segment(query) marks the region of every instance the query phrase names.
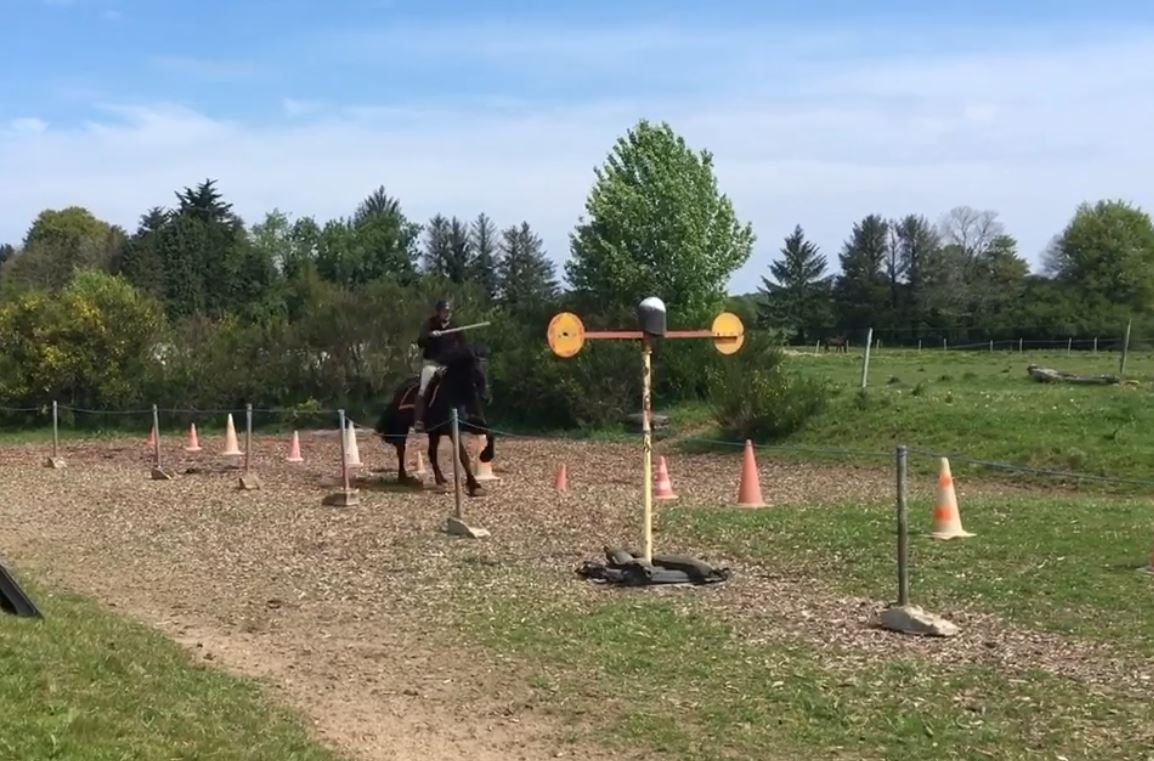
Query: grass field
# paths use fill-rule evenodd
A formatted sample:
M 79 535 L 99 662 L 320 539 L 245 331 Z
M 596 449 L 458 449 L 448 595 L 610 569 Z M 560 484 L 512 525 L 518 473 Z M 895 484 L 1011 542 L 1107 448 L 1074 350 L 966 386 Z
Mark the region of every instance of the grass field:
M 110 614 L 91 602 L 72 596 L 53 596 L 36 583 L 21 582 L 37 603 L 45 619 L 19 619 L 0 615 L 0 751 L 0 759 L 90 761 L 205 759 L 224 761 L 338 761 L 339 757 L 311 742 L 299 717 L 271 704 L 252 684 L 194 662 L 183 649 L 151 630 Z
M 1154 550 L 1154 506 L 1141 485 L 1110 495 L 1094 484 L 967 467 L 964 457 L 1154 481 L 1154 355 L 1131 355 L 1125 387 L 1044 386 L 1025 377 L 1028 362 L 1086 373 L 1117 372 L 1116 355 L 883 351 L 872 356 L 869 392 L 859 396 L 860 355 L 790 356 L 790 366 L 830 381 L 838 391 L 825 412 L 776 450 L 759 452 L 764 488 L 774 507 L 753 512 L 726 508 L 740 449 L 704 447 L 710 424 L 704 405 L 671 410 L 675 425 L 693 435 L 668 451 L 679 502 L 657 505 L 658 550 L 689 553 L 734 568 L 734 579 L 715 588 L 622 590 L 596 588 L 572 573 L 579 557 L 594 558 L 602 543 L 633 543 L 639 519 L 636 442 L 505 439 L 497 454 L 502 479 L 489 498 L 465 506 L 494 532 L 484 542 L 449 542 L 435 530 L 452 499 L 365 489 L 360 507 L 336 515 L 318 509 L 318 481 L 333 469 L 306 445 L 307 472 L 283 464 L 283 437 L 263 439 L 257 458 L 267 489 L 238 498 L 232 473 L 150 485 L 147 499 L 124 500 L 147 480 L 142 441 L 118 452 L 115 443 L 99 439 L 88 456 L 69 455 L 69 473 L 21 470 L 14 455 L 1 455 L 0 516 L 18 526 L 50 525 L 52 537 L 32 546 L 80 580 L 117 571 L 140 588 L 163 576 L 192 616 L 224 636 L 254 609 L 274 620 L 257 651 L 296 633 L 308 654 L 280 676 L 297 684 L 306 712 L 337 679 L 365 719 L 336 726 L 354 739 L 396 708 L 381 695 L 421 694 L 404 711 L 423 704 L 427 687 L 412 688 L 428 664 L 386 679 L 378 664 L 434 662 L 467 647 L 476 660 L 428 676 L 463 706 L 454 725 L 483 738 L 493 720 L 473 706 L 478 696 L 531 695 L 509 710 L 521 727 L 544 715 L 559 729 L 561 757 L 663 759 L 1148 759 L 1154 757 L 1154 618 L 1148 605 L 1154 578 L 1137 572 Z M 51 617 L 43 623 L 0 620 L 0 651 L 12 667 L 0 674 L 0 758 L 327 759 L 291 715 L 271 706 L 254 687 L 195 663 L 162 637 L 74 598 L 52 597 L 33 583 L 32 592 Z M 962 635 L 951 640 L 920 640 L 878 631 L 871 620 L 896 594 L 891 450 L 900 442 L 914 449 L 910 464 L 926 473 L 937 467 L 926 449 L 951 454 L 968 540 L 929 540 L 931 479 L 914 478 L 910 502 L 912 601 L 961 625 Z M 570 463 L 571 493 L 563 497 L 549 489 L 554 463 Z M 429 757 L 490 759 L 472 739 Z M 309 606 L 278 619 L 266 602 L 299 598 Z M 326 657 L 336 670 L 307 681 Z M 197 613 L 195 600 L 207 589 L 219 590 Z M 441 734 L 414 734 L 432 750 Z M 64 501 L 57 477 L 79 491 Z M 382 448 L 362 446 L 362 456 L 380 458 Z

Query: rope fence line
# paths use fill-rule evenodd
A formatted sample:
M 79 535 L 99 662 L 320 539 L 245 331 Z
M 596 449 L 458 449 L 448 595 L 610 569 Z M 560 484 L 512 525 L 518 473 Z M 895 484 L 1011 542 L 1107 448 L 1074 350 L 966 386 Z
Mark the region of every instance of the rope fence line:
M 970 465 L 997 471 L 1064 480 L 1078 480 L 1109 484 L 1154 487 L 1154 480 L 1078 471 L 1043 468 L 1007 462 L 987 460 L 960 453 L 950 453 L 910 446 L 907 451 L 910 456 L 938 459 L 945 458 L 951 462 Z M 99 415 L 202 414 L 206 415 L 288 414 L 299 416 L 313 416 L 330 415 L 339 416 L 345 426 L 357 431 L 377 435 L 376 427 L 358 422 L 342 409 L 299 410 L 288 408 L 191 409 L 165 408 L 110 410 L 87 409 L 57 404 L 57 410 Z M 749 444 L 758 452 L 826 455 L 873 460 L 893 460 L 893 451 L 755 443 Z M 471 435 L 473 430 L 503 438 L 525 441 L 555 441 L 589 445 L 602 443 L 597 439 L 568 436 L 561 434 L 531 434 L 515 432 L 477 423 L 462 415 L 463 425 L 462 435 Z M 695 436 L 677 437 L 678 443 L 742 449 L 748 442 Z M 52 415 L 52 404 L 39 407 L 0 407 L 0 413 L 37 413 Z

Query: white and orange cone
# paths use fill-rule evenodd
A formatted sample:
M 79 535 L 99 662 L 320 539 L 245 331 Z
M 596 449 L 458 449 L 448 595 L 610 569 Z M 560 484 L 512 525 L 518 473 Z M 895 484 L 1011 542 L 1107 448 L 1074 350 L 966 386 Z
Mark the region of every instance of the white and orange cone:
M 965 531 L 962 526 L 952 477 L 948 459 L 943 457 L 940 461 L 940 468 L 935 497 L 935 502 L 931 532 L 931 538 L 946 540 L 956 538 L 973 537 L 972 533 Z
M 225 456 L 241 456 L 244 454 L 239 448 L 236 431 L 231 413 L 229 413 L 226 422 L 225 449 L 222 454 Z
M 349 467 L 359 467 L 363 465 L 359 454 L 359 450 L 357 442 L 355 426 L 351 421 L 347 421 L 345 433 L 346 459 L 346 465 Z
M 567 472 L 567 466 L 563 463 L 557 467 L 555 476 L 554 485 L 555 490 L 563 492 L 568 491 Z
M 477 481 L 484 482 L 489 482 L 498 481 L 501 479 L 493 473 L 492 462 L 481 462 L 480 455 L 488 443 L 488 438 L 482 435 L 481 440 L 484 444 L 478 449 L 474 458 L 476 473 L 475 477 Z
M 416 454 L 416 465 L 415 474 L 419 477 L 424 477 L 427 473 L 422 453 L 418 450 Z
M 752 508 L 765 507 L 767 503 L 763 500 L 754 450 L 751 440 L 746 439 L 737 504 L 738 507 Z
M 198 441 L 198 436 L 195 423 L 191 423 L 187 443 L 184 449 L 188 452 L 200 452 L 202 449 Z
M 299 437 L 299 433 L 294 430 L 291 442 L 289 454 L 284 461 L 292 463 L 299 463 L 304 461 L 301 452 Z
M 660 500 L 673 500 L 678 497 L 673 491 L 665 457 L 661 455 L 658 462 L 658 467 L 654 476 L 654 487 L 653 498 Z

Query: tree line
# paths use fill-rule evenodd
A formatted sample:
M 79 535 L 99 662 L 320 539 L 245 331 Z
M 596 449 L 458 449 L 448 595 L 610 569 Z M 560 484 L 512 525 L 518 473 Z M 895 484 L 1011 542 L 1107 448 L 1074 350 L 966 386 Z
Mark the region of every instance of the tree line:
M 604 423 L 636 408 L 639 395 L 636 347 L 608 341 L 567 360 L 551 356 L 543 334 L 551 314 L 576 310 L 591 329 L 631 325 L 638 300 L 656 293 L 668 304 L 670 327 L 706 325 L 721 308 L 736 311 L 756 333 L 739 357 L 722 360 L 706 342 L 670 342 L 657 348 L 656 402 L 710 399 L 731 410 L 750 406 L 716 397 L 750 389 L 739 374 L 781 367 L 768 353 L 777 339 L 800 340 L 867 329 L 924 338 L 939 330 L 976 339 L 1111 334 L 1124 319 L 1148 317 L 1154 288 L 1154 231 L 1146 214 L 1118 200 L 1082 206 L 1051 246 L 1045 274 L 1032 274 L 994 212 L 954 209 L 936 226 L 917 214 L 893 220 L 871 215 L 853 225 L 839 254 L 841 273 L 831 277 L 827 258 L 796 227 L 769 268 L 759 293 L 729 296 L 727 281 L 750 257 L 757 237 L 718 186 L 710 151 L 693 149 L 668 124 L 639 121 L 619 137 L 594 175 L 561 278 L 528 220 L 496 222 L 480 210 L 472 220 L 437 214 L 422 223 L 409 218 L 401 201 L 379 186 L 346 216 L 333 219 L 291 218 L 275 208 L 250 225 L 239 217 L 213 178 L 179 189 L 172 204 L 145 209 L 131 232 L 76 206 L 41 211 L 20 242 L 0 247 L 0 407 L 36 407 L 54 399 L 74 407 L 118 409 L 155 402 L 182 409 L 237 408 L 248 402 L 300 411 L 343 406 L 357 416 L 375 415 L 399 382 L 415 371 L 412 342 L 437 296 L 453 297 L 463 320 L 493 322 L 470 337 L 488 347 L 496 417 L 543 427 Z M 772 376 L 759 386 L 767 393 L 791 393 Z M 776 405 L 760 405 L 758 415 L 773 415 Z
M 756 297 L 761 324 L 779 327 L 791 340 L 806 343 L 835 334 L 863 336 L 868 327 L 894 344 L 947 337 L 953 342 L 1019 339 L 1056 339 L 1118 335 L 1129 319 L 1148 319 L 1154 306 L 1154 226 L 1145 211 L 1119 199 L 1080 204 L 1066 227 L 1049 242 L 1041 273 L 1033 273 L 995 211 L 962 206 L 951 209 L 934 225 L 925 216 L 913 214 L 892 220 L 874 213 L 855 223 L 837 255 L 842 272 L 828 275 L 829 261 L 797 226 L 787 237 Z

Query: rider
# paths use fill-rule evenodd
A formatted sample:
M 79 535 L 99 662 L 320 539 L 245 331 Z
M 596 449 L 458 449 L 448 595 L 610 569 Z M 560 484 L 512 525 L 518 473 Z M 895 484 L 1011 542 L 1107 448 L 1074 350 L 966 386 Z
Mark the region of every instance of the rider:
M 447 299 L 439 299 L 436 304 L 434 313 L 422 323 L 417 344 L 423 351 L 423 356 L 418 393 L 414 413 L 414 431 L 419 432 L 424 430 L 423 416 L 425 408 L 425 395 L 429 383 L 439 369 L 444 367 L 443 359 L 448 352 L 462 343 L 462 333 L 444 333 L 453 328 L 452 317 L 452 302 Z

